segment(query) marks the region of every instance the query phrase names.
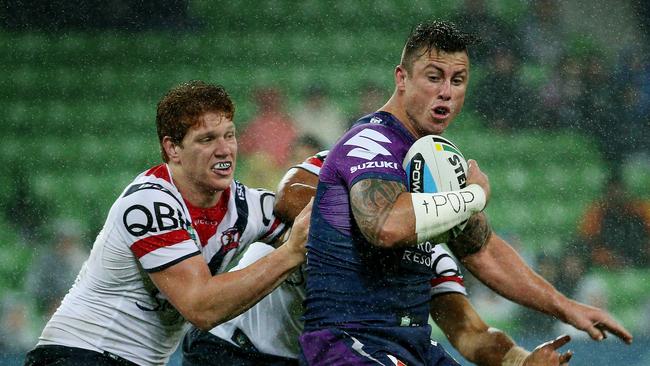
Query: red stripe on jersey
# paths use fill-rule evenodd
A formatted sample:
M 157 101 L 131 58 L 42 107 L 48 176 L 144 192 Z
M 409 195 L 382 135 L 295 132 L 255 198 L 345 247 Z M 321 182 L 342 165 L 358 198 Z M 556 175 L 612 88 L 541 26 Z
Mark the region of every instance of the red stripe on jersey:
M 192 238 L 186 230 L 181 230 L 179 229 L 162 234 L 148 237 L 138 240 L 131 245 L 131 249 L 138 259 L 151 252 L 157 249 L 173 245 Z
M 276 228 L 280 225 L 281 222 L 277 217 L 270 228 L 262 237 L 264 239 L 268 236 L 272 234 Z
M 456 282 L 463 286 L 464 286 L 464 282 L 462 278 L 463 277 L 455 276 L 445 276 L 441 277 L 435 278 L 431 280 L 431 287 L 434 287 L 442 283 L 447 282 Z
M 145 176 L 149 176 L 152 175 L 158 178 L 165 180 L 170 183 L 171 183 L 171 178 L 167 169 L 167 168 L 166 164 L 160 164 L 160 165 L 150 168 L 145 174 Z
M 305 163 L 313 165 L 319 168 L 321 168 L 323 164 L 323 160 L 317 156 L 313 156 L 305 160 Z
M 218 226 L 225 216 L 227 212 L 229 199 L 230 199 L 230 186 L 227 189 L 223 191 L 219 200 L 216 205 L 208 208 L 201 208 L 193 206 L 187 201 L 185 201 L 192 219 L 193 226 L 195 229 L 199 237 L 201 245 L 205 247 L 211 237 L 215 235 Z

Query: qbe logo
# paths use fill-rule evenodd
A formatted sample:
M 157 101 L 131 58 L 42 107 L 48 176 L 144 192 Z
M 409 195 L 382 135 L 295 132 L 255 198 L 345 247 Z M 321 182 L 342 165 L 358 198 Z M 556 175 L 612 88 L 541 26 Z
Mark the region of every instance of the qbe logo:
M 186 229 L 192 225 L 184 216 L 181 210 L 176 210 L 171 206 L 162 202 L 153 202 L 153 212 L 145 206 L 137 204 L 133 205 L 126 209 L 123 215 L 123 222 L 127 231 L 132 235 L 136 237 L 142 236 L 150 232 L 157 232 L 181 228 Z

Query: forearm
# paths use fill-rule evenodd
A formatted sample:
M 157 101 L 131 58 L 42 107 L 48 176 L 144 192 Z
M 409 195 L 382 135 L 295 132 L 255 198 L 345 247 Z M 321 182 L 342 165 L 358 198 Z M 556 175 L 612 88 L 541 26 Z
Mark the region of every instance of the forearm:
M 531 269 L 511 246 L 496 234 L 492 233 L 486 245 L 478 252 L 461 259 L 462 263 L 482 282 L 499 294 L 506 298 L 523 306 L 531 308 L 556 317 L 565 321 L 562 311 L 563 305 L 569 300 L 544 279 Z
M 219 274 L 211 278 L 208 289 L 203 296 L 197 296 L 197 303 L 204 305 L 196 311 L 204 314 L 205 321 L 204 329 L 208 329 L 233 318 L 246 311 L 275 289 L 280 284 L 295 270 L 304 262 L 295 255 L 288 254 L 289 248 L 281 245 L 278 249 L 247 267 L 241 270 Z
M 406 187 L 399 182 L 376 179 L 368 179 L 357 182 L 350 191 L 350 202 L 355 221 L 361 232 L 369 242 L 380 247 L 397 247 L 408 246 L 427 241 L 434 243 L 448 242 L 450 229 L 466 220 L 474 213 L 481 210 L 485 204 L 485 195 L 482 189 L 476 185 L 457 191 L 432 194 L 418 193 L 412 194 L 406 191 Z
M 149 273 L 150 277 L 156 286 L 168 299 L 184 318 L 200 329 L 207 330 L 240 314 L 252 306 L 279 285 L 293 270 L 297 269 L 304 260 L 304 253 L 297 252 L 289 246 L 283 245 L 278 249 L 242 270 L 219 274 L 212 276 L 202 256 L 194 256 L 159 272 Z
M 505 355 L 515 344 L 510 337 L 501 331 L 487 326 L 468 300 L 466 296 L 459 294 L 444 294 L 431 300 L 431 317 L 445 334 L 451 343 L 464 358 L 478 365 L 500 366 Z

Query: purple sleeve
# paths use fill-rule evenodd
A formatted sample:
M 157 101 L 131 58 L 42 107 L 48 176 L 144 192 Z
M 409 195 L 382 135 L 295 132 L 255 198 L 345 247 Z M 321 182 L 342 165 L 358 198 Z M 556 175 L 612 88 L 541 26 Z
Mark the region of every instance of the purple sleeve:
M 335 165 L 339 175 L 349 188 L 361 179 L 375 178 L 406 182 L 406 175 L 402 165 L 402 161 L 409 147 L 395 130 L 383 125 L 362 125 L 349 131 L 330 154 L 327 159 L 335 158 Z

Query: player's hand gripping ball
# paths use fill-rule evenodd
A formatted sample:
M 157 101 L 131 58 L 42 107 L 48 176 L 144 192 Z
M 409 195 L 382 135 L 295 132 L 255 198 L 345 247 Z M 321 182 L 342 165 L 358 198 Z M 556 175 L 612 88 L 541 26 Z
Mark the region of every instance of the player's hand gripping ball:
M 468 164 L 457 146 L 447 139 L 436 135 L 427 135 L 416 141 L 408 151 L 403 162 L 403 166 L 407 175 L 408 188 L 411 193 L 435 193 L 459 190 L 466 187 L 466 174 L 468 170 Z M 449 199 L 452 205 L 460 210 L 462 203 L 456 196 L 446 194 L 445 199 Z M 452 229 L 453 238 L 465 227 L 467 220 Z

